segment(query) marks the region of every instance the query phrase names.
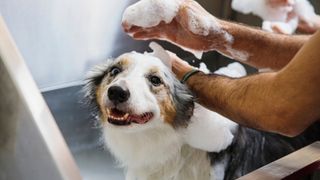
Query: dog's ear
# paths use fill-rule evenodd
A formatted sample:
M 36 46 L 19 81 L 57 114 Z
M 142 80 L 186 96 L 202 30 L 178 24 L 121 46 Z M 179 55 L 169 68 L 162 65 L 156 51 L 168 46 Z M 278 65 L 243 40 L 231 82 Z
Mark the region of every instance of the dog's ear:
M 110 66 L 114 60 L 115 59 L 108 59 L 103 63 L 95 66 L 88 72 L 86 76 L 84 88 L 83 86 L 82 91 L 84 93 L 84 97 L 82 101 L 83 102 L 88 105 L 94 106 L 95 107 L 97 103 L 96 100 L 96 92 L 97 88 L 100 84 L 105 76 Z
M 176 78 L 174 81 L 173 96 L 173 100 L 175 105 L 176 111 L 176 116 L 173 125 L 175 127 L 186 127 L 190 121 L 191 116 L 193 115 L 194 107 L 194 97 L 191 92 L 185 85 L 180 83 Z

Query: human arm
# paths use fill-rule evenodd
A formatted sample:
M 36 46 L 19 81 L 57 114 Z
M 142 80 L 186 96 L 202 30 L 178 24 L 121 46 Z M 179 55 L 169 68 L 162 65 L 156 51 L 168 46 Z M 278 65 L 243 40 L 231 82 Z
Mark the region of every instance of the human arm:
M 298 35 L 294 36 L 290 36 L 277 34 L 273 34 L 257 29 L 238 24 L 225 21 L 216 18 L 203 9 L 198 3 L 192 0 L 184 0 L 177 14 L 171 22 L 167 24 L 163 22 L 156 26 L 147 28 L 134 26 L 127 26 L 128 22 L 123 21 L 123 26 L 126 32 L 130 34 L 136 39 L 157 39 L 170 41 L 185 47 L 196 50 L 209 51 L 216 50 L 221 53 L 231 57 L 249 65 L 259 68 L 270 68 L 276 70 L 280 69 L 288 63 L 306 41 L 308 40 L 309 36 Z M 203 20 L 204 16 L 207 23 L 213 25 L 210 27 L 202 27 L 210 31 L 208 34 L 204 35 L 200 33 L 196 33 L 191 30 L 192 28 L 189 21 L 196 19 L 196 22 Z
M 314 122 L 320 118 L 320 95 L 319 91 L 320 87 L 320 52 L 318 48 L 320 44 L 320 30 L 301 49 L 288 65 L 278 72 L 270 73 L 264 73 L 236 79 L 215 75 L 208 75 L 199 73 L 189 78 L 187 84 L 202 105 L 223 115 L 239 123 L 250 127 L 282 134 L 289 136 L 293 136 L 297 135 Z M 173 56 L 173 71 L 180 78 L 193 67 L 182 63 L 178 58 Z

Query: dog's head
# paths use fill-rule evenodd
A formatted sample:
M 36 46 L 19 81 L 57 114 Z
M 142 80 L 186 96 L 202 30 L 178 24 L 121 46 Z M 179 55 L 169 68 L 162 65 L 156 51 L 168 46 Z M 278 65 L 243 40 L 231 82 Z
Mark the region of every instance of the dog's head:
M 133 52 L 122 55 L 114 60 L 109 60 L 104 64 L 96 66 L 89 74 L 85 90 L 87 99 L 95 106 L 98 111 L 100 119 L 104 125 L 113 128 L 121 128 L 137 130 L 141 130 L 165 125 L 169 125 L 175 128 L 187 125 L 193 112 L 194 102 L 193 97 L 188 89 L 176 79 L 172 72 L 162 63 L 160 59 L 149 54 L 143 54 Z

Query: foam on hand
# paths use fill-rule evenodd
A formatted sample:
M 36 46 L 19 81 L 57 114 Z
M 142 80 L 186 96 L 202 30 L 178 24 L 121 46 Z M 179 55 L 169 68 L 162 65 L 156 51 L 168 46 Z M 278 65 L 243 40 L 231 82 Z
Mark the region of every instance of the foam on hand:
M 179 11 L 182 1 L 183 0 L 141 0 L 136 3 L 130 6 L 125 10 L 123 15 L 122 22 L 126 24 L 129 28 L 132 26 L 137 26 L 143 28 L 148 28 L 157 26 L 160 22 L 164 22 L 168 24 L 174 19 Z M 219 24 L 215 17 L 210 15 L 200 15 L 191 8 L 186 9 L 188 18 L 187 28 L 193 33 L 199 35 L 204 36 L 208 36 L 210 32 L 216 32 L 224 35 L 227 43 L 231 35 L 221 29 Z M 203 52 L 198 50 L 188 48 L 172 42 L 170 42 L 189 52 L 195 55 L 199 59 L 201 59 Z M 164 39 L 167 41 L 169 39 Z
M 286 6 L 274 8 L 269 6 L 265 0 L 233 0 L 231 5 L 233 9 L 243 13 L 246 14 L 252 13 L 260 17 L 265 20 L 272 21 L 285 21 L 287 18 L 289 12 L 293 10 L 293 6 Z
M 265 30 L 273 32 L 278 32 L 286 34 L 290 34 L 294 33 L 298 26 L 298 20 L 299 18 L 307 22 L 310 22 L 311 27 L 316 19 L 316 15 L 313 7 L 308 0 L 290 0 L 287 6 L 276 7 L 272 7 L 268 4 L 266 0 L 232 0 L 232 8 L 237 11 L 247 14 L 251 13 L 256 15 L 260 17 L 264 20 L 262 28 Z M 288 16 L 292 12 L 296 15 L 288 21 Z
M 162 21 L 166 23 L 170 23 L 179 11 L 181 1 L 179 0 L 142 0 L 128 7 L 124 12 L 122 21 L 127 23 L 127 25 L 131 26 L 133 25 L 146 28 L 153 27 L 157 25 Z
M 309 26 L 313 27 L 313 24 L 316 24 L 318 20 L 317 18 L 317 14 L 315 12 L 314 8 L 311 3 L 307 0 L 295 0 L 295 2 L 294 11 L 298 14 L 299 18 L 303 20 L 308 23 L 309 23 Z
M 267 21 L 263 21 L 262 28 L 263 29 L 269 32 L 277 32 L 285 34 L 293 34 L 298 26 L 298 20 L 299 20 L 296 16 L 294 19 L 293 17 L 290 21 L 286 22 L 281 22 L 275 21 L 277 22 Z
M 203 16 L 196 13 L 198 12 L 194 12 L 193 9 L 187 9 L 188 19 L 188 26 L 189 30 L 195 34 L 204 36 L 208 36 L 210 32 L 211 31 L 220 32 L 221 30 L 220 26 L 218 22 L 215 17 L 210 15 L 208 16 Z

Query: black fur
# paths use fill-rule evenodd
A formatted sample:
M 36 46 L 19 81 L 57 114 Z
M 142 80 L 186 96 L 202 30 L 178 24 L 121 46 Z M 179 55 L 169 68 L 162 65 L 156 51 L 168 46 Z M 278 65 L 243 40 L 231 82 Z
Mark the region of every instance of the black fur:
M 225 180 L 230 180 L 235 179 L 248 173 L 282 157 L 313 142 L 320 140 L 320 122 L 317 122 L 310 127 L 303 133 L 297 137 L 291 138 L 283 136 L 276 134 L 259 131 L 244 127 L 240 126 L 237 132 L 233 141 L 232 145 L 225 150 L 219 153 L 209 153 L 212 163 L 218 163 L 224 160 L 228 161 L 227 162 L 225 173 Z

